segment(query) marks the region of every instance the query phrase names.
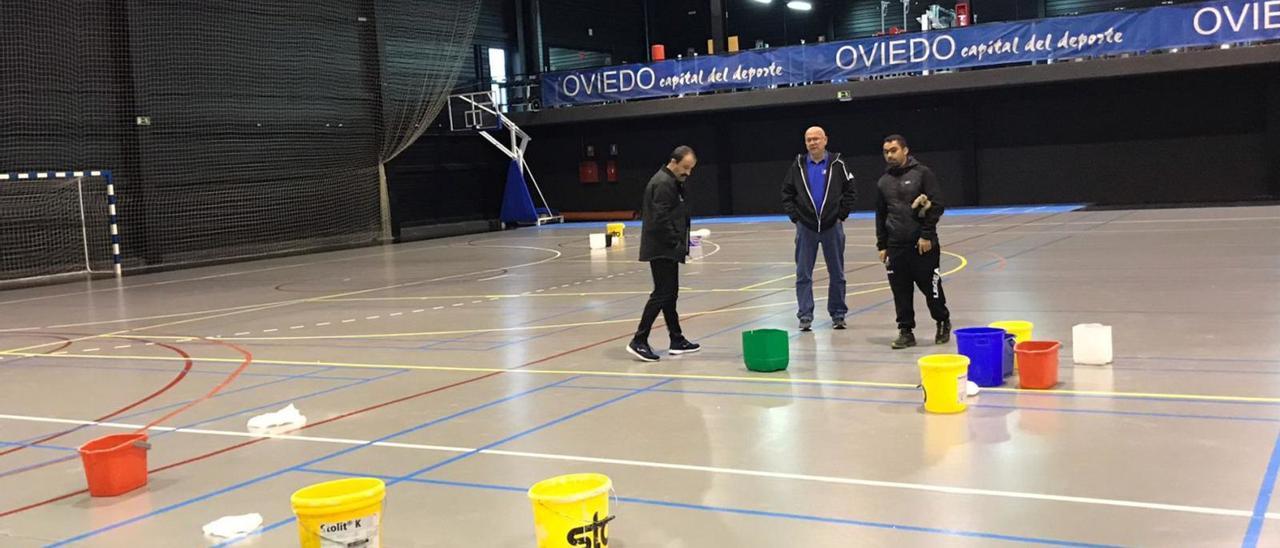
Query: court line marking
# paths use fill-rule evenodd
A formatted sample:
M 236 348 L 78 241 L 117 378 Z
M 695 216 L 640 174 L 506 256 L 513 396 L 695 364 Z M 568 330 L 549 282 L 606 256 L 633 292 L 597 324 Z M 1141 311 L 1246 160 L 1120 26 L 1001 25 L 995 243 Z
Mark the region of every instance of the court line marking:
M 804 474 L 640 460 L 607 458 L 564 454 L 486 449 L 454 446 L 283 434 L 257 434 L 223 430 L 167 427 L 152 427 L 153 430 L 176 433 L 243 438 L 265 438 L 280 440 L 355 446 L 365 446 L 465 454 L 470 453 L 519 458 L 683 471 L 843 485 L 907 490 L 959 495 L 979 496 L 1120 507 L 1234 517 L 1253 517 L 1253 511 L 1201 506 L 1172 504 L 1118 499 L 1074 496 L 1015 491 L 983 489 L 922 483 L 900 482 L 833 476 Z M 32 416 L 0 414 L 0 419 L 19 421 L 126 429 L 137 429 L 142 425 Z M 1267 519 L 1280 519 L 1280 513 L 1270 512 L 1263 514 Z
M 496 333 L 595 326 L 638 322 L 639 318 L 591 321 L 568 323 L 509 327 L 397 333 L 345 334 L 272 337 L 213 337 L 210 339 L 237 342 L 266 341 L 368 339 L 399 338 L 486 333 Z M 786 306 L 794 306 L 794 301 L 787 300 L 783 302 L 762 304 L 687 313 L 681 316 L 689 319 L 705 315 L 733 313 Z M 943 253 L 958 258 L 961 263 L 941 275 L 945 277 L 950 276 L 966 268 L 968 261 L 964 256 L 943 250 Z M 846 293 L 846 296 L 856 296 L 890 290 L 888 285 Z M 151 339 L 162 340 L 176 338 L 176 336 L 147 336 Z M 815 298 L 815 302 L 827 300 L 826 296 Z M 47 345 L 16 349 L 23 351 Z M 1 355 L 14 351 L 0 351 Z M 771 291 L 782 291 L 785 289 L 777 289 Z
M 652 291 L 597 291 L 595 292 L 571 292 L 528 294 L 449 295 L 439 296 L 414 296 L 398 297 L 346 298 L 328 299 L 322 302 L 374 302 L 397 301 L 451 300 L 464 299 L 512 299 L 536 297 L 573 297 L 596 296 L 631 295 L 648 294 Z M 697 293 L 725 293 L 758 292 L 764 293 L 781 291 L 788 288 L 729 288 L 693 289 L 681 287 L 680 294 Z M 888 285 L 887 281 L 863 282 L 847 283 L 848 286 Z M 786 278 L 781 278 L 764 283 L 772 283 Z
M 296 365 L 359 369 L 400 369 L 445 372 L 473 372 L 482 373 L 503 372 L 519 374 L 574 375 L 597 377 L 643 378 L 671 378 L 680 380 L 744 382 L 774 384 L 819 385 L 904 389 L 917 389 L 917 385 L 908 383 L 881 382 L 829 379 L 815 379 L 757 376 L 743 376 L 589 370 L 513 369 L 503 368 L 343 362 L 308 360 L 289 360 L 255 359 L 254 363 L 262 365 Z M 1059 389 L 1037 390 L 993 387 L 984 388 L 982 392 L 1021 395 L 1050 395 L 1087 396 L 1157 400 L 1186 400 L 1207 402 L 1280 404 L 1280 398 L 1266 397 L 1219 395 Z M 109 355 L 97 356 L 57 355 L 9 352 L 0 352 L 5 355 L 33 358 L 95 360 L 175 361 L 174 357 Z M 240 362 L 233 358 L 196 358 L 197 362 Z
M 1051 546 L 1069 546 L 1075 548 L 1119 548 L 1118 545 L 1098 544 L 1047 538 L 948 528 L 892 523 L 862 519 L 856 519 L 722 506 L 715 506 L 674 501 L 624 496 L 616 496 L 615 500 L 625 503 L 695 511 L 816 523 L 830 524 L 904 532 L 930 534 Z M 528 491 L 527 487 L 418 478 L 404 480 L 409 484 L 455 487 L 524 494 Z M 346 472 L 307 467 L 294 472 L 342 477 L 353 477 L 358 475 Z M 393 478 L 386 476 L 373 475 L 368 476 L 386 480 Z M 230 541 L 225 546 L 235 543 Z
M 228 312 L 165 323 L 126 329 L 109 333 L 88 336 L 71 340 L 77 342 L 98 338 L 111 337 L 123 334 L 202 321 L 249 312 L 254 312 L 311 302 L 327 298 L 355 295 L 414 286 L 463 277 L 468 277 L 504 269 L 513 269 L 534 266 L 553 261 L 563 256 L 562 252 L 553 249 L 528 246 L 504 246 L 474 246 L 499 249 L 523 249 L 548 252 L 553 256 L 540 260 L 511 266 L 492 268 L 477 271 L 366 289 L 307 298 L 249 305 Z M 65 325 L 52 327 L 76 327 L 165 318 L 176 315 L 165 315 L 161 317 L 149 318 L 132 318 Z M 56 343 L 46 343 L 13 349 L 7 351 L 24 351 L 50 346 Z M 187 316 L 215 312 L 211 310 L 177 314 L 176 316 Z

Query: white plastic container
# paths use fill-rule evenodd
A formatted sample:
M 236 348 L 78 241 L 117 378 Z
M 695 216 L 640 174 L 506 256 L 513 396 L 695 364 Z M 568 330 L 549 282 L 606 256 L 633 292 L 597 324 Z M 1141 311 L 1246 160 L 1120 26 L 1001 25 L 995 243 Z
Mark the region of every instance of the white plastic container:
M 1113 361 L 1112 326 L 1096 324 L 1080 324 L 1073 326 L 1073 362 L 1077 364 L 1090 365 L 1104 365 L 1109 364 Z
M 602 249 L 606 248 L 606 233 L 594 233 L 589 235 L 589 243 L 590 249 Z

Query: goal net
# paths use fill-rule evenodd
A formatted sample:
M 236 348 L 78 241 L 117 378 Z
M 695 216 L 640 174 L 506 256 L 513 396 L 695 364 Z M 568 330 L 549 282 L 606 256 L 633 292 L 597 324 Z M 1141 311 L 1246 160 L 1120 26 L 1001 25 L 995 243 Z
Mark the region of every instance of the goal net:
M 53 173 L 0 173 L 0 282 L 22 281 L 76 274 L 113 272 L 114 257 L 111 234 L 111 220 L 107 178 L 100 172 L 79 173 L 57 172 Z
M 382 166 L 416 139 L 437 116 L 471 50 L 479 0 L 275 0 L 268 2 L 49 0 L 38 2 L 0 2 L 0 73 L 13 76 L 0 79 L 0 169 L 31 171 L 102 166 L 111 170 L 119 201 L 125 272 L 371 244 L 383 240 L 386 203 Z M 70 269 L 72 256 L 41 245 L 56 238 L 61 246 L 78 228 L 66 222 L 49 228 L 51 233 L 10 249 L 11 229 L 3 246 L 5 277 Z M 36 187 L 3 189 L 4 226 L 41 222 L 50 212 L 37 209 L 41 200 L 64 218 L 74 186 L 67 178 Z M 104 203 L 100 188 L 85 189 L 86 205 Z M 89 238 L 98 237 L 105 225 L 89 218 Z M 25 226 L 26 234 L 44 234 L 43 227 Z M 91 247 L 89 269 L 100 265 Z

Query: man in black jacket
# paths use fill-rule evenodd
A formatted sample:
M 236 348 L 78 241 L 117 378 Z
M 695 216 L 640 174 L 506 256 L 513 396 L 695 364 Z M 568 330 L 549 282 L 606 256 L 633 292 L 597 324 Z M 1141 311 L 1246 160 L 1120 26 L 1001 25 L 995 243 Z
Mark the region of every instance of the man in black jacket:
M 806 154 L 798 155 L 786 173 L 782 187 L 783 209 L 796 227 L 795 245 L 797 312 L 800 329 L 807 332 L 811 329 L 814 313 L 814 304 L 812 275 L 819 245 L 821 245 L 829 277 L 828 300 L 827 307 L 831 317 L 834 329 L 846 329 L 845 316 L 848 310 L 845 299 L 846 285 L 844 266 L 845 237 L 843 223 L 852 211 L 856 197 L 855 181 L 839 154 L 826 151 L 827 137 L 823 128 L 814 126 L 805 131 Z
M 915 345 L 914 284 L 923 292 L 932 317 L 937 323 L 935 344 L 944 344 L 950 341 L 951 324 L 940 274 L 940 245 L 937 233 L 937 224 L 944 212 L 944 200 L 941 189 L 932 171 L 912 157 L 905 138 L 893 134 L 884 140 L 883 152 L 888 168 L 878 182 L 878 194 L 876 204 L 876 234 L 880 260 L 885 264 L 895 303 L 899 336 L 892 344 L 893 349 L 902 349 Z
M 648 336 L 659 312 L 663 314 L 670 337 L 669 353 L 673 355 L 696 352 L 701 346 L 689 341 L 682 335 L 677 310 L 678 286 L 678 263 L 684 263 L 689 250 L 690 214 L 691 208 L 686 201 L 684 183 L 698 161 L 690 146 L 679 146 L 671 153 L 668 163 L 651 178 L 644 192 L 642 208 L 642 228 L 639 260 L 649 262 L 654 282 L 654 290 L 646 303 L 638 329 L 626 348 L 628 352 L 644 362 L 658 361 L 659 357 L 648 344 Z

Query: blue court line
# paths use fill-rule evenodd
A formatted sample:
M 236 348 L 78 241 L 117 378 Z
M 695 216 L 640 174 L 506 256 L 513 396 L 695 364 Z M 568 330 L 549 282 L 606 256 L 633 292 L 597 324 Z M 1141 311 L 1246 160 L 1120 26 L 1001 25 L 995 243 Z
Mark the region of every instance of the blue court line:
M 265 409 L 273 409 L 285 404 L 304 400 L 314 397 L 354 387 L 400 374 L 409 372 L 406 370 L 400 370 L 311 393 L 291 398 L 276 401 L 247 409 L 243 409 L 229 414 L 175 427 L 179 429 L 194 428 L 212 422 Z M 0 472 L 0 478 L 24 472 L 33 469 L 70 460 L 75 457 L 65 457 L 42 462 L 36 463 Z M 108 422 L 115 422 L 144 414 L 148 414 L 172 407 L 185 405 L 185 402 L 154 410 L 148 410 L 115 418 Z M 155 439 L 174 432 L 170 430 L 158 431 L 150 436 Z M 93 425 L 82 425 L 66 431 L 68 433 L 87 428 L 97 427 Z M 291 379 L 282 379 L 267 384 L 286 381 Z
M 351 446 L 328 454 L 246 480 L 194 497 L 158 508 L 137 516 L 113 523 L 45 546 L 52 547 L 61 546 L 84 540 L 112 530 L 168 513 L 234 491 L 280 476 L 292 471 L 319 463 L 369 447 L 373 444 L 425 429 L 480 411 L 531 395 L 580 378 L 580 376 L 574 376 L 562 380 L 546 384 L 466 409 L 386 435 L 363 444 Z
M 1020 411 L 1034 411 L 1059 413 L 1127 416 L 1184 419 L 1213 420 L 1245 422 L 1280 423 L 1280 418 L 1251 417 L 1220 415 L 1204 415 L 1113 410 L 1056 408 L 1031 406 L 969 403 L 969 408 L 998 409 Z M 893 404 L 919 407 L 923 403 L 919 401 L 878 398 L 855 398 L 832 396 L 818 396 L 793 394 L 695 390 L 681 389 L 660 389 L 652 392 L 661 393 L 690 394 L 714 396 L 747 397 L 757 397 L 875 404 Z M 631 389 L 624 387 L 606 386 L 565 385 L 557 388 L 568 389 L 610 391 L 622 391 Z M 918 394 L 919 389 L 911 390 Z
M 1270 505 L 1277 477 L 1277 473 L 1280 472 L 1280 434 L 1278 434 L 1264 474 L 1248 527 L 1241 547 L 1248 548 L 1255 548 L 1258 544 L 1265 520 L 1265 515 Z
M 1173 402 L 1194 404 L 1215 405 L 1280 406 L 1280 402 L 1224 401 L 1219 401 L 1172 397 L 1155 399 L 1149 397 L 1108 394 L 1080 394 L 1043 392 L 1029 389 L 1010 392 L 984 392 L 987 396 L 1014 397 L 1082 398 L 1087 399 L 1132 400 L 1152 403 Z M 826 389 L 838 388 L 856 390 L 876 390 L 918 392 L 919 388 L 911 387 L 873 386 L 832 384 L 813 384 Z M 761 381 L 753 381 L 748 378 L 738 379 L 716 379 L 682 378 L 681 382 L 712 383 L 745 383 L 759 385 Z M 1002 386 L 1001 388 L 1006 389 L 1011 388 Z
M 1105 366 L 1083 365 L 1064 363 L 1060 368 L 1084 371 L 1126 371 L 1183 374 L 1233 374 L 1280 375 L 1280 369 L 1270 370 L 1184 368 L 1140 367 L 1110 364 Z M 848 357 L 819 357 L 819 353 L 834 355 L 830 350 L 791 348 L 793 362 L 814 363 L 859 364 L 876 365 L 890 367 L 902 367 L 907 361 L 893 361 L 889 359 L 864 359 Z M 702 356 L 730 360 L 734 360 L 743 357 L 740 346 L 733 346 L 709 344 L 703 344 Z M 1117 358 L 1116 361 L 1122 361 L 1126 358 Z M 910 356 L 905 353 L 899 356 Z
M 30 444 L 26 442 L 19 441 L 19 442 L 0 441 L 0 447 L 18 447 L 59 451 L 79 452 L 77 448 L 61 446 L 37 444 Z
M 811 522 L 931 534 L 1056 546 L 1091 547 L 1107 547 L 1112 545 L 1093 544 L 1071 541 L 952 529 L 948 529 L 829 517 L 806 514 L 789 513 L 684 503 L 642 498 L 618 496 L 615 500 L 626 503 L 669 508 L 731 514 L 787 520 Z M 524 494 L 528 491 L 526 487 L 426 479 L 422 478 L 413 478 L 402 481 L 418 484 L 486 490 Z M 386 480 L 395 479 L 374 475 L 308 468 L 298 472 L 343 477 L 371 477 Z
M 1038 250 L 1048 246 L 1071 238 L 1077 234 L 1071 234 L 1035 245 L 1003 257 L 1005 261 L 1012 259 L 1030 252 Z M 993 265 L 998 264 L 1001 260 L 998 259 L 985 263 L 977 268 L 980 271 L 984 270 Z M 1029 237 L 1027 236 L 1022 236 L 1018 239 Z
M 1042 249 L 1052 244 L 1072 238 L 1077 234 L 1071 233 L 1064 236 L 1039 244 L 1030 247 L 1009 255 L 1002 257 L 1006 261 L 1036 250 Z M 1091 231 L 1110 223 L 1129 214 L 1127 213 L 1116 216 L 1112 219 L 1093 226 L 1081 232 Z M 998 259 L 986 263 L 977 267 L 977 270 L 984 271 L 989 267 L 1002 261 Z M 1028 234 L 1016 238 L 1009 241 L 1015 241 L 1025 239 L 1032 235 Z M 1065 211 L 1058 211 L 1053 214 L 1061 213 Z
M 594 411 L 658 388 L 673 381 L 675 379 L 666 379 L 642 388 L 636 389 L 626 389 L 627 393 L 579 410 L 469 451 L 437 462 L 433 464 L 413 471 L 407 474 L 392 479 L 386 484 L 389 486 L 412 479 L 418 476 L 471 457 L 490 449 L 495 448 Z M 228 546 L 250 537 L 260 535 L 295 521 L 297 517 L 291 517 L 273 523 L 247 535 L 218 544 L 216 547 Z M 564 382 L 569 382 L 575 379 L 568 379 Z

